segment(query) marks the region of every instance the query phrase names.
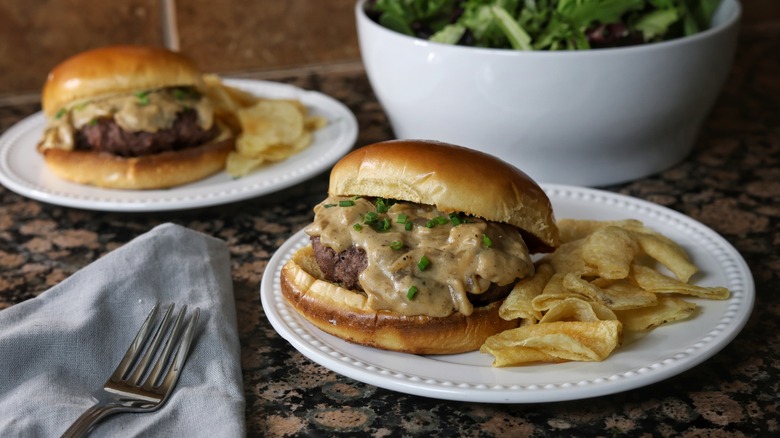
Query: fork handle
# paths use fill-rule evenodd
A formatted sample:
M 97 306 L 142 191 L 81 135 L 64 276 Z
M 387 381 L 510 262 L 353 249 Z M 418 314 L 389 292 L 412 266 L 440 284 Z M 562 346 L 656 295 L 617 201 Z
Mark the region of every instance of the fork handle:
M 77 438 L 84 437 L 95 424 L 105 417 L 112 414 L 120 411 L 121 407 L 98 403 L 88 409 L 66 430 L 62 436 L 62 438 Z

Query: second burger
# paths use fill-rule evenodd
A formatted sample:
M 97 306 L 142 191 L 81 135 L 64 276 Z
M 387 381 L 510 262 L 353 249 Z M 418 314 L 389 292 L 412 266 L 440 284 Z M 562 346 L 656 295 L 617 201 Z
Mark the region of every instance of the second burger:
M 118 189 L 154 189 L 171 187 L 199 180 L 224 169 L 228 153 L 234 149 L 234 133 L 215 116 L 213 105 L 205 94 L 202 74 L 191 60 L 183 55 L 159 47 L 137 46 L 110 46 L 82 52 L 62 62 L 49 73 L 42 94 L 42 104 L 47 123 L 38 147 L 49 169 L 59 177 L 78 183 Z

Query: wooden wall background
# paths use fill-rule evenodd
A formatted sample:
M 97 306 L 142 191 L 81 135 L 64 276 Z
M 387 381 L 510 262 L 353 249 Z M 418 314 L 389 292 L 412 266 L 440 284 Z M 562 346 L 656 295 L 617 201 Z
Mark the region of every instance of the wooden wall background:
M 38 93 L 48 71 L 60 61 L 82 50 L 111 44 L 132 43 L 164 45 L 168 36 L 177 36 L 180 50 L 194 58 L 204 71 L 235 75 L 248 72 L 274 75 L 289 69 L 312 68 L 326 68 L 330 66 L 361 66 L 354 21 L 354 0 L 116 0 L 106 1 L 84 0 L 0 0 L 0 97 Z M 743 0 L 743 34 L 761 37 L 764 29 L 780 27 L 780 0 Z M 165 14 L 166 6 L 172 6 L 173 14 Z

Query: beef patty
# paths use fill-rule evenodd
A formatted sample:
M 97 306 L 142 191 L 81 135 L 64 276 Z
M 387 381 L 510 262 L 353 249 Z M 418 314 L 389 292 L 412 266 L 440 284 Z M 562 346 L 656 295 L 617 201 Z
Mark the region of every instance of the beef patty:
M 351 290 L 363 291 L 359 281 L 359 275 L 366 267 L 368 262 L 365 251 L 356 247 L 351 247 L 339 253 L 331 248 L 322 245 L 319 237 L 310 237 L 315 259 L 326 280 L 340 284 L 344 287 Z M 475 306 L 483 306 L 505 298 L 513 288 L 514 284 L 501 286 L 494 283 L 486 291 L 480 294 L 467 293 L 469 301 Z
M 198 123 L 198 113 L 192 109 L 186 109 L 178 114 L 171 128 L 150 132 L 141 131 L 135 132 L 128 132 L 123 129 L 111 118 L 100 118 L 82 127 L 76 134 L 76 149 L 102 151 L 125 157 L 134 157 L 184 149 L 204 144 L 218 135 L 219 131 L 215 124 L 208 130 L 203 130 Z

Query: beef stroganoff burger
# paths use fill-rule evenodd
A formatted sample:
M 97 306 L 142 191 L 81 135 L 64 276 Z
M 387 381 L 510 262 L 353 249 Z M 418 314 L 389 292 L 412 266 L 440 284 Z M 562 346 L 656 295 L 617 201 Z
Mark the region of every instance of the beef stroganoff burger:
M 388 350 L 420 354 L 451 354 L 477 350 L 489 336 L 517 326 L 520 320 L 506 321 L 497 315 L 501 303 L 516 282 L 535 273 L 530 253 L 553 251 L 558 245 L 558 233 L 550 201 L 540 187 L 523 172 L 494 157 L 470 149 L 438 142 L 401 140 L 379 143 L 355 150 L 337 163 L 331 171 L 328 198 L 315 207 L 315 221 L 305 229 L 312 243 L 297 251 L 281 271 L 281 286 L 284 297 L 299 314 L 323 331 L 351 342 Z
M 113 46 L 82 52 L 62 62 L 49 73 L 42 94 L 42 104 L 47 124 L 38 148 L 48 168 L 59 177 L 78 183 L 118 189 L 150 189 L 172 187 L 201 179 L 224 169 L 227 155 L 234 148 L 233 134 L 215 117 L 212 104 L 205 95 L 202 74 L 189 58 L 163 48 L 140 46 Z

